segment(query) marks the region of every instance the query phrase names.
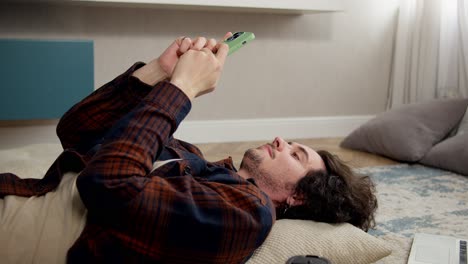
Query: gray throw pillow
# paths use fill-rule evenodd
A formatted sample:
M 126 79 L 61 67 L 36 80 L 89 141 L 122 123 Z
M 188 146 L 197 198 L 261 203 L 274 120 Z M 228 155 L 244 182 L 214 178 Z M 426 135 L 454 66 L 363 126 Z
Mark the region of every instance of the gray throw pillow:
M 460 134 L 468 133 L 468 108 L 467 108 L 465 113 L 457 129 L 456 135 L 462 135 Z
M 448 170 L 461 174 L 468 176 L 468 133 L 464 133 L 447 139 L 434 146 L 424 157 L 420 162 L 420 163 L 431 166 Z
M 459 123 L 464 114 L 468 104 L 468 99 L 450 99 L 448 100 L 440 100 L 406 105 L 399 108 L 382 113 L 355 130 L 342 141 L 341 146 L 347 148 L 365 151 L 385 156 L 399 161 L 414 162 L 419 161 L 431 148 L 434 145 L 446 137 Z

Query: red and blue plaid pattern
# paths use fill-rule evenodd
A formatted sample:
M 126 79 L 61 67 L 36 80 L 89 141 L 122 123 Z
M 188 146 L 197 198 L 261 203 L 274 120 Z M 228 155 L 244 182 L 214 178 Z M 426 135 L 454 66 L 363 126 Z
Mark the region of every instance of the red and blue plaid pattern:
M 217 162 L 208 162 L 194 145 L 175 139 L 171 136 L 191 109 L 190 101 L 180 89 L 167 82 L 160 82 L 152 88 L 130 75 L 143 64 L 137 63 L 126 72 L 97 90 L 72 108 L 63 116 L 57 128 L 57 133 L 65 150 L 41 180 L 29 179 L 23 180 L 12 174 L 0 174 L 0 198 L 6 195 L 18 195 L 25 196 L 42 195 L 56 188 L 63 174 L 68 171 L 82 171 L 77 180 L 77 187 L 81 198 L 88 210 L 87 222 L 83 232 L 68 253 L 68 263 L 240 263 L 245 262 L 255 249 L 261 245 L 271 229 L 275 218 L 274 207 L 270 199 L 251 181 L 244 180 L 237 174 L 230 158 Z M 168 163 L 152 172 L 153 161 L 175 158 L 183 160 Z

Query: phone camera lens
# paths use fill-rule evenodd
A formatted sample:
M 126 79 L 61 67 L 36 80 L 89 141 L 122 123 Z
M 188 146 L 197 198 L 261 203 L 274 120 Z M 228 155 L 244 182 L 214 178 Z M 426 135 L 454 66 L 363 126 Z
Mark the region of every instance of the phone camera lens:
M 245 32 L 236 32 L 234 35 L 235 38 L 237 38 L 243 34 Z
M 231 41 L 237 38 L 243 34 L 245 32 L 237 32 L 235 33 L 230 37 L 225 41 Z

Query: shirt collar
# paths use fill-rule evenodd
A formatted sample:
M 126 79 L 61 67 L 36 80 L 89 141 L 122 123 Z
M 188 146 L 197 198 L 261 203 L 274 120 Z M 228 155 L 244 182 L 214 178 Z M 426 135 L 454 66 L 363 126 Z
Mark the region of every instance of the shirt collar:
M 258 186 L 253 178 L 248 178 L 247 181 L 251 183 L 257 187 L 258 187 Z

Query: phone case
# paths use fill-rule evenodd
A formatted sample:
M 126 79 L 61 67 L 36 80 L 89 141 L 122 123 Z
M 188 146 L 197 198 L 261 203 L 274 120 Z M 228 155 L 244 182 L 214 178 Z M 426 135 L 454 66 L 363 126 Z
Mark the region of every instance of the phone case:
M 255 39 L 255 37 L 254 33 L 250 32 L 236 32 L 230 37 L 224 41 L 229 47 L 229 50 L 228 55 L 229 55 L 236 51 L 249 42 Z

